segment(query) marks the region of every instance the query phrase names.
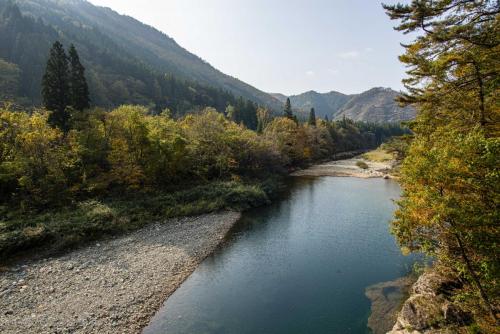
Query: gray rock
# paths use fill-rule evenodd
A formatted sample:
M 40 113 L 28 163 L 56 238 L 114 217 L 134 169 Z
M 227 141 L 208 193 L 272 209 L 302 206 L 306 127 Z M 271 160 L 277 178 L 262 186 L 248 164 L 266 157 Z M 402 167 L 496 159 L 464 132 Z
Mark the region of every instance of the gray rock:
M 398 318 L 398 321 L 403 328 L 411 328 L 418 331 L 429 329 L 438 325 L 445 319 L 442 311 L 441 304 L 445 301 L 440 297 L 436 297 L 428 295 L 413 295 L 405 302 Z
M 392 330 L 387 334 L 434 334 L 457 333 L 455 328 L 470 324 L 472 320 L 471 315 L 461 310 L 459 306 L 453 303 L 448 299 L 454 290 L 461 286 L 459 282 L 450 275 L 444 274 L 431 269 L 422 274 L 412 288 L 410 297 L 405 301 Z

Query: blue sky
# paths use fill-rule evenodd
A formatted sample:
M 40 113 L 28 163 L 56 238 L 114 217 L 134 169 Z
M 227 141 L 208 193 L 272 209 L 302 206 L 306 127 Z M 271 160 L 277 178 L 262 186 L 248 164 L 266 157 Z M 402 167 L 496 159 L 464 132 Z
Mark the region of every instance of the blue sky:
M 131 16 L 164 32 L 176 40 L 179 44 L 225 73 L 238 78 L 262 90 L 269 92 L 278 92 L 290 95 L 312 90 L 323 92 L 334 90 L 346 93 L 358 93 L 376 86 L 390 87 L 397 90 L 402 89 L 401 80 L 404 76 L 404 68 L 396 58 L 403 52 L 400 42 L 407 42 L 409 38 L 392 29 L 395 22 L 389 21 L 378 0 L 160 0 L 89 0 L 94 4 L 109 7 L 120 13 Z M 386 4 L 398 1 L 385 0 Z

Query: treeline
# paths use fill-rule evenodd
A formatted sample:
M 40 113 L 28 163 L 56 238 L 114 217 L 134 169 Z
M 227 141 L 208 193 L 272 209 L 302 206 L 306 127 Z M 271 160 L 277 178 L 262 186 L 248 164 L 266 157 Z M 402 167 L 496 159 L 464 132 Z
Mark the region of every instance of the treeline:
M 45 111 L 27 113 L 0 109 L 0 202 L 30 208 L 72 203 L 72 200 L 107 194 L 115 189 L 130 190 L 166 189 L 171 185 L 188 183 L 193 184 L 216 180 L 229 180 L 235 178 L 263 178 L 269 175 L 283 173 L 287 168 L 327 157 L 338 151 L 373 147 L 377 145 L 377 137 L 373 130 L 374 125 L 366 125 L 345 120 L 332 123 L 318 120 L 317 125 L 299 124 L 285 117 L 267 118 L 268 112 L 260 108 L 258 114 L 265 119 L 265 126 L 260 134 L 230 120 L 223 114 L 209 108 L 202 112 L 175 119 L 166 111 L 160 114 L 152 114 L 147 108 L 138 106 L 123 106 L 108 112 L 101 109 L 80 111 L 72 110 L 69 122 L 69 129 L 66 133 L 49 123 L 50 113 Z M 386 136 L 396 135 L 405 130 L 398 127 L 381 126 L 379 130 Z
M 466 287 L 454 296 L 455 304 L 472 314 L 477 322 L 469 329 L 475 333 L 498 333 L 500 296 L 500 249 L 498 245 L 500 238 L 500 143 L 499 132 L 500 116 L 499 99 L 500 9 L 498 1 L 451 1 L 414 1 L 410 4 L 385 6 L 390 18 L 402 21 L 395 29 L 407 33 L 418 33 L 418 37 L 406 46 L 406 53 L 399 58 L 408 66 L 408 78 L 404 80 L 409 92 L 400 102 L 418 105 L 418 117 L 411 127 L 414 133 L 414 139 L 408 151 L 402 169 L 403 196 L 393 226 L 394 233 L 402 247 L 412 251 L 423 252 L 437 259 L 437 264 L 456 274 Z

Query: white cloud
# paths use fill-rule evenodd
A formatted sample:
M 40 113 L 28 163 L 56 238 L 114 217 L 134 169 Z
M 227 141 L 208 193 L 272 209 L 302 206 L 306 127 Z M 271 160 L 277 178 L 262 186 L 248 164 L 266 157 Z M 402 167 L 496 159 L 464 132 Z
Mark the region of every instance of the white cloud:
M 306 75 L 309 76 L 314 76 L 315 74 L 315 72 L 311 70 L 307 70 L 309 71 L 306 71 Z
M 331 75 L 335 75 L 339 73 L 339 70 L 330 68 L 331 69 L 327 69 L 328 73 L 333 74 Z
M 358 51 L 352 50 L 354 51 L 349 51 L 338 54 L 339 57 L 343 59 L 354 59 L 359 58 L 360 54 Z
M 374 51 L 374 49 L 370 47 L 366 47 L 368 48 L 365 48 L 365 52 L 368 52 L 369 53 Z

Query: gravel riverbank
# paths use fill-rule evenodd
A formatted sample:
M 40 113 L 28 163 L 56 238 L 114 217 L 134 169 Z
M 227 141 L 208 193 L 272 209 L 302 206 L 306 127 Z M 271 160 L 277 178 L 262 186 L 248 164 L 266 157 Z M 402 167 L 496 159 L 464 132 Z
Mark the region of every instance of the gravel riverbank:
M 389 174 L 395 164 L 395 161 L 376 162 L 365 159 L 361 156 L 355 156 L 357 157 L 341 160 L 332 161 L 312 166 L 306 169 L 297 171 L 291 174 L 293 176 L 313 176 L 317 177 L 322 176 L 352 177 L 365 178 L 390 177 Z M 365 163 L 367 167 L 366 169 L 361 168 L 356 164 L 360 162 Z
M 221 242 L 229 230 L 240 217 L 240 213 L 224 212 L 193 217 L 172 219 L 162 223 L 153 224 L 134 233 L 93 244 L 60 257 L 21 263 L 2 270 L 0 274 L 0 333 L 139 333 L 164 301 Z

